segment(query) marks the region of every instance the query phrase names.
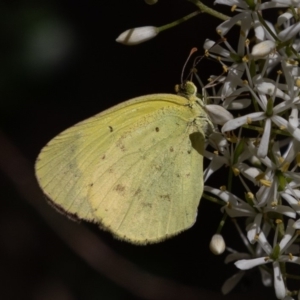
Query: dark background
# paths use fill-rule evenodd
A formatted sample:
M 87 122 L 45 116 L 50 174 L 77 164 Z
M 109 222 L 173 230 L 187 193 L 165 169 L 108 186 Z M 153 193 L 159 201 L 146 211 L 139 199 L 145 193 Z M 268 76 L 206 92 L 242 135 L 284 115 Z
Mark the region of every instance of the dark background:
M 155 39 L 135 47 L 126 47 L 115 42 L 115 38 L 128 28 L 149 25 L 162 26 L 196 10 L 192 3 L 181 0 L 160 0 L 158 4 L 150 6 L 139 0 L 76 1 L 65 0 L 13 1 L 0 1 L 0 120 L 1 124 L 0 143 L 0 196 L 0 299 L 64 300 L 83 299 L 208 299 L 222 299 L 220 291 L 223 282 L 237 271 L 233 265 L 223 266 L 225 254 L 215 258 L 208 249 L 210 238 L 215 232 L 222 216 L 219 207 L 202 200 L 197 223 L 193 228 L 166 242 L 149 246 L 135 246 L 116 240 L 108 233 L 99 230 L 96 225 L 83 223 L 77 224 L 60 215 L 47 204 L 34 178 L 33 171 L 34 161 L 40 150 L 51 138 L 66 128 L 113 105 L 134 97 L 152 93 L 173 93 L 174 85 L 180 82 L 182 68 L 191 48 L 198 47 L 200 55 L 205 38 L 218 39 L 214 29 L 220 21 L 203 14 L 177 27 L 162 33 Z M 272 289 L 267 291 L 261 286 L 259 273 L 255 271 L 250 273 L 235 290 L 223 299 L 263 299 L 272 298 Z M 199 75 L 204 81 L 211 73 L 220 74 L 222 69 L 218 65 L 203 59 L 198 67 Z M 238 235 L 229 222 L 224 229 L 224 234 L 232 239 L 229 245 L 240 251 L 246 250 L 240 243 Z M 226 178 L 219 175 L 212 177 L 212 184 L 217 187 L 226 183 Z M 205 1 L 211 6 L 213 1 Z

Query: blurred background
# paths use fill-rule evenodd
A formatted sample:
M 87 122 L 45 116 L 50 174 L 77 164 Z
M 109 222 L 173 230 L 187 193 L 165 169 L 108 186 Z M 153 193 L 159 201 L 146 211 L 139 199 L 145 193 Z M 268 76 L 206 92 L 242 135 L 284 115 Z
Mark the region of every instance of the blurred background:
M 211 237 L 215 232 L 222 216 L 218 207 L 204 200 L 201 202 L 197 223 L 189 230 L 172 239 L 159 244 L 147 246 L 135 246 L 114 239 L 109 233 L 99 230 L 97 226 L 83 222 L 78 224 L 61 215 L 48 205 L 34 178 L 34 162 L 41 148 L 53 137 L 66 128 L 113 105 L 134 97 L 154 93 L 173 93 L 175 84 L 179 83 L 183 65 L 191 49 L 197 47 L 201 56 L 203 43 L 206 38 L 218 40 L 215 29 L 219 21 L 204 14 L 161 34 L 154 39 L 136 47 L 126 47 L 115 42 L 115 38 L 128 28 L 149 25 L 162 26 L 196 10 L 195 5 L 183 0 L 162 0 L 152 6 L 146 5 L 143 0 L 88 0 L 84 1 L 68 0 L 10 0 L 1 2 L 0 17 L 0 157 L 0 299 L 64 300 L 125 299 L 216 299 L 271 299 L 274 291 L 262 288 L 258 271 L 250 272 L 232 293 L 223 298 L 220 292 L 223 282 L 237 271 L 233 265 L 224 266 L 225 253 L 217 258 L 209 252 L 208 245 Z M 211 73 L 221 74 L 221 67 L 204 59 L 198 67 L 199 75 L 204 82 Z M 232 238 L 229 245 L 239 251 L 246 251 L 230 222 L 224 227 L 224 233 Z M 217 174 L 211 179 L 215 187 L 226 184 L 226 178 Z M 208 5 L 212 5 L 212 1 L 203 1 Z

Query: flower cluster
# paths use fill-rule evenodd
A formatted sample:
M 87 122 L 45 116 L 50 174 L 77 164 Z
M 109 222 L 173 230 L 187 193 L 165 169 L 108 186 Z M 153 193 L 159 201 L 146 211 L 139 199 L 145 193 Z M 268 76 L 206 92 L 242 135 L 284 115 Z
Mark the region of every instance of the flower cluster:
M 299 51 L 300 47 L 300 0 L 273 0 L 269 1 L 249 0 L 217 0 L 213 3 L 230 6 L 234 16 L 221 23 L 216 29 L 221 38 L 221 44 L 207 39 L 204 45 L 206 55 L 220 63 L 224 72 L 220 75 L 211 74 L 211 83 L 219 88 L 211 104 L 206 106 L 206 110 L 212 121 L 216 126 L 216 131 L 209 136 L 207 149 L 204 155 L 210 162 L 204 173 L 205 182 L 214 173 L 226 166 L 229 173 L 227 185 L 221 188 L 205 186 L 205 193 L 208 197 L 223 201 L 221 212 L 231 218 L 244 218 L 246 226 L 243 230 L 235 220 L 236 228 L 249 253 L 239 253 L 229 248 L 230 253 L 225 260 L 226 264 L 235 260 L 235 265 L 240 271 L 224 283 L 222 290 L 224 294 L 230 292 L 247 270 L 255 267 L 259 268 L 264 285 L 269 286 L 273 285 L 277 299 L 300 299 L 300 274 L 288 274 L 286 263 L 300 264 L 299 250 L 300 234 L 300 131 L 299 127 L 300 87 Z M 133 29 L 119 36 L 118 41 L 132 45 L 155 37 L 162 28 L 146 27 Z M 220 234 L 222 227 L 211 240 L 210 247 L 213 253 L 220 254 L 225 250 L 225 242 Z M 225 37 L 235 25 L 240 27 L 236 50 Z M 280 8 L 281 12 L 275 25 L 263 18 L 265 11 L 270 10 L 277 14 Z M 232 186 L 233 177 L 240 181 L 244 197 L 240 198 Z M 292 292 L 289 288 L 289 277 L 298 282 L 298 290 Z M 199 7 L 203 8 L 202 3 L 197 0 L 188 0 Z
M 243 187 L 245 199 L 241 199 L 234 195 L 235 189 L 222 190 L 206 186 L 205 191 L 226 202 L 222 211 L 232 218 L 246 218 L 246 238 L 239 227 L 238 231 L 250 254 L 233 252 L 229 255 L 225 262 L 236 260 L 235 265 L 241 271 L 226 281 L 222 289 L 223 293 L 228 293 L 241 278 L 246 270 L 259 266 L 263 283 L 267 286 L 273 283 L 277 299 L 290 299 L 299 292 L 289 292 L 287 278 L 291 277 L 286 270 L 286 263 L 300 264 L 300 257 L 294 255 L 294 247 L 299 240 L 300 216 L 300 177 L 298 171 L 300 160 L 300 133 L 298 116 L 300 101 L 299 95 L 300 81 L 298 64 L 300 43 L 298 36 L 300 25 L 298 11 L 300 1 L 268 1 L 263 3 L 259 1 L 217 0 L 216 4 L 230 5 L 236 14 L 218 26 L 217 31 L 223 41 L 221 45 L 207 39 L 204 46 L 208 55 L 221 63 L 226 73 L 213 79 L 220 84 L 218 104 L 232 112 L 240 110 L 238 114 L 223 125 L 220 132 L 210 136 L 209 144 L 215 151 L 206 153 L 206 157 L 210 159 L 210 166 L 205 170 L 206 179 L 223 166 L 227 166 L 230 172 L 239 179 Z M 275 26 L 263 18 L 264 9 L 287 8 L 286 12 L 280 15 Z M 226 34 L 235 24 L 241 27 L 236 51 L 226 39 Z M 249 138 L 249 129 L 254 131 L 253 138 Z M 232 133 L 238 128 L 238 138 Z M 274 234 L 272 247 L 269 239 Z M 248 35 L 254 31 L 254 38 Z M 271 264 L 273 268 L 268 268 L 267 264 Z

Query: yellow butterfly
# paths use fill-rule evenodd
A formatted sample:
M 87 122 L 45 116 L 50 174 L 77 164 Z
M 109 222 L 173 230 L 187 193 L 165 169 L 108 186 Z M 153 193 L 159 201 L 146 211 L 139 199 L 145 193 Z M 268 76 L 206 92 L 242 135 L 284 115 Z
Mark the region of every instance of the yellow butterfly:
M 184 95 L 162 94 L 147 95 L 129 100 L 104 111 L 67 129 L 51 140 L 41 151 L 35 165 L 37 179 L 41 188 L 57 208 L 69 215 L 99 224 L 102 228 L 111 232 L 118 238 L 136 244 L 155 243 L 175 235 L 191 226 L 196 222 L 197 210 L 203 190 L 203 153 L 206 133 L 212 129 L 212 124 L 202 107 L 201 102 L 196 96 L 196 88 L 193 83 L 187 82 L 184 87 Z

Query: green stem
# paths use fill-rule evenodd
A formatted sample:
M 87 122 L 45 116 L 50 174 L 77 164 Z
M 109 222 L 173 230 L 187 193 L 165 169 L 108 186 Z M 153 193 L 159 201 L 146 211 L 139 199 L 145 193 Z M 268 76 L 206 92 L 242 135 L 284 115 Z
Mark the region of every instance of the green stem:
M 264 129 L 260 127 L 252 125 L 246 124 L 245 124 L 241 127 L 257 131 L 261 133 L 262 133 Z M 289 132 L 280 130 L 278 129 L 271 129 L 271 131 L 273 134 L 277 134 L 290 137 L 292 135 Z
M 286 278 L 300 280 L 300 276 L 296 275 L 288 274 L 287 273 L 285 274 Z
M 169 29 L 178 25 L 196 16 L 201 13 L 200 11 L 196 11 L 186 16 L 182 17 L 182 18 L 168 24 L 162 26 L 158 28 L 159 32 L 163 31 L 167 29 Z
M 230 19 L 230 17 L 212 9 L 202 3 L 201 1 L 197 0 L 186 0 L 194 4 L 198 7 L 201 12 L 209 14 L 215 17 L 225 21 L 229 19 Z
M 202 195 L 202 198 L 204 198 L 214 203 L 218 204 L 222 206 L 224 206 L 224 202 L 216 198 L 205 193 Z
M 219 234 L 220 234 L 225 223 L 228 216 L 227 213 L 224 213 L 221 221 L 220 222 L 216 233 Z
M 257 14 L 260 22 L 264 25 L 264 27 L 268 32 L 274 39 L 274 40 L 278 41 L 278 38 L 276 34 L 273 33 L 275 32 L 273 32 L 265 21 L 265 19 L 261 16 L 263 15 Z
M 233 172 L 232 168 L 229 168 L 228 176 L 227 185 L 226 187 L 227 191 L 231 192 L 232 186 Z

